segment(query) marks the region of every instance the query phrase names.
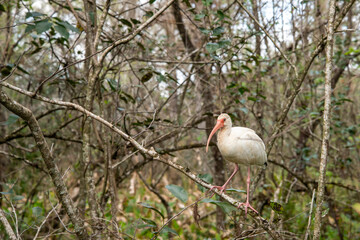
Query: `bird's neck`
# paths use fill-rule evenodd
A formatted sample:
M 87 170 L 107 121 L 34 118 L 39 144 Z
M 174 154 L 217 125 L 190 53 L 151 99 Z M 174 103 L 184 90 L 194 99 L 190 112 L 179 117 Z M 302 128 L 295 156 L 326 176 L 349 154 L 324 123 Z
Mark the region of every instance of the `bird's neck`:
M 230 135 L 231 131 L 231 127 L 227 126 L 222 128 L 221 128 L 218 134 L 218 142 Z

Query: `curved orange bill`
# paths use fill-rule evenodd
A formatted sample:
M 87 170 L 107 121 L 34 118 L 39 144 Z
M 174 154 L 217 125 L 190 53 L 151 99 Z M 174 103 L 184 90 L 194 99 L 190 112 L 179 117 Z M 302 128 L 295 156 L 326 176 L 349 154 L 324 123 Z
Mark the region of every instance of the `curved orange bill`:
M 224 125 L 223 121 L 219 120 L 217 120 L 217 123 L 210 134 L 208 139 L 207 141 L 206 152 L 208 152 L 208 148 L 210 141 L 212 137 L 215 133 L 218 130 L 224 126 Z

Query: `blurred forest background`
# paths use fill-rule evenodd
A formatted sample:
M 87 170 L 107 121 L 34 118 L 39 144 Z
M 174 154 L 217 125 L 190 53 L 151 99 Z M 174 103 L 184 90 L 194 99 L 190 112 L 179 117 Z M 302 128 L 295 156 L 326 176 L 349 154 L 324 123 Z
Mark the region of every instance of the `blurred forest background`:
M 0 239 L 314 239 L 315 211 L 317 201 L 324 112 L 326 49 L 331 1 L 313 0 L 270 1 L 254 0 L 155 0 L 145 1 L 101 0 L 6 0 L 0 2 L 0 219 Z M 332 59 L 330 133 L 324 190 L 324 202 L 321 206 L 321 239 L 360 239 L 360 77 L 360 31 L 360 2 L 353 0 L 339 0 L 335 2 L 334 43 Z M 252 212 L 245 219 L 243 209 L 236 210 L 237 202 L 246 199 L 246 166 L 240 166 L 240 171 L 230 183 L 230 190 L 220 198 L 217 193 L 212 199 L 206 192 L 211 184 L 222 185 L 233 170 L 233 166 L 223 160 L 213 140 L 209 153 L 205 153 L 206 140 L 219 114 L 225 112 L 230 115 L 234 126 L 252 127 L 265 142 L 269 163 L 266 169 L 252 167 L 252 204 L 262 217 Z

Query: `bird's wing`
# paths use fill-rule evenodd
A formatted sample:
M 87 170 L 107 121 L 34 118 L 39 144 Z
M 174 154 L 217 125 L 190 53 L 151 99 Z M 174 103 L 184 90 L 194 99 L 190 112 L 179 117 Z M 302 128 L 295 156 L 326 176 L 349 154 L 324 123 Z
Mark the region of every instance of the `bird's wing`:
M 264 164 L 267 160 L 265 149 L 265 145 L 261 138 L 256 134 L 254 130 L 247 128 L 240 127 L 236 127 L 232 133 L 232 138 L 235 142 L 234 146 L 235 145 L 238 152 L 236 155 L 239 160 L 241 159 L 241 162 L 245 164 L 255 165 L 260 165 Z
M 241 127 L 233 127 L 232 131 L 233 139 L 235 139 L 238 141 L 254 141 L 261 144 L 265 151 L 265 145 L 261 138 L 257 135 L 255 131 L 249 128 Z

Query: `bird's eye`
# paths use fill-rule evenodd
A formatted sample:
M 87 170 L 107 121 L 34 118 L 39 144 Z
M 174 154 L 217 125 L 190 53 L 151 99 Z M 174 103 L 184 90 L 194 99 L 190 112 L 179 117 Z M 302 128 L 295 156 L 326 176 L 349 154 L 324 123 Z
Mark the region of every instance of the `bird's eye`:
M 223 121 L 224 123 L 226 120 L 226 118 L 224 118 Z

